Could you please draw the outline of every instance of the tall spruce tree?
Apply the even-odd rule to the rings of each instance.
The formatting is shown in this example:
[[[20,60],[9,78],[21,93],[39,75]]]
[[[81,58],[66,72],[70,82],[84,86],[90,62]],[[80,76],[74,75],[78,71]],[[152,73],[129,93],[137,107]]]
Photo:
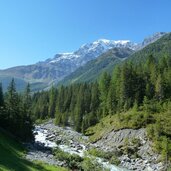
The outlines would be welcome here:
[[[104,72],[101,77],[99,83],[100,97],[101,103],[100,107],[101,105],[102,116],[106,116],[108,114],[107,103],[107,98],[108,92],[110,85],[111,78],[109,74],[105,72]]]
[[[57,91],[53,86],[50,90],[49,95],[49,105],[48,112],[50,117],[53,118],[55,117],[56,101],[57,95]]]
[[[6,104],[8,116],[9,122],[9,126],[13,128],[10,129],[14,130],[17,128],[13,125],[17,124],[17,120],[20,119],[19,113],[20,114],[19,108],[20,100],[18,95],[16,91],[16,88],[14,79],[13,78],[10,84],[9,83],[6,99]]]
[[[22,134],[23,140],[28,141],[33,139],[34,138],[33,136],[33,132],[32,132],[34,127],[33,126],[33,122],[31,116],[32,118],[31,105],[31,96],[30,85],[28,82],[28,86],[27,84],[23,97],[23,110],[21,118],[22,116],[22,123],[21,127],[23,131],[22,130]]]
[[[80,87],[77,98],[77,101],[75,107],[75,111],[74,109],[75,113],[75,127],[76,131],[80,132],[81,130],[83,118],[83,115],[85,111],[84,106],[84,86],[83,83]]]

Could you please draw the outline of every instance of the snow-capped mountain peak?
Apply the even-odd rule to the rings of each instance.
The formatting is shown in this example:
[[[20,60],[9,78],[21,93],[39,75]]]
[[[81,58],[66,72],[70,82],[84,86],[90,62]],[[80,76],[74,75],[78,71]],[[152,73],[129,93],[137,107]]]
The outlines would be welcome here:
[[[112,40],[104,39],[100,39],[98,40],[92,43],[94,43],[94,44],[98,43],[111,44],[123,44],[121,45],[126,44],[129,42],[131,41],[129,40]]]
[[[102,39],[98,39],[98,40],[93,42],[89,44],[85,44],[87,45],[91,45],[89,46],[94,45],[106,45],[110,47],[115,47],[116,45],[116,47],[120,46],[124,46],[131,42],[130,40],[114,40]]]
[[[108,44],[112,41],[111,40],[105,39],[98,39],[97,41],[93,42],[94,44],[97,43],[103,43]]]
[[[81,63],[82,65],[88,61],[93,59],[97,57],[108,50],[113,48],[116,47],[123,48],[121,47],[133,49],[136,45],[137,44],[133,43],[129,40],[112,40],[104,39],[100,39],[95,41],[94,42],[85,44],[80,47],[77,51],[69,53],[60,53],[56,55],[55,56],[53,59],[49,60],[49,63],[55,63],[63,61],[63,62],[67,60],[79,61],[79,62],[82,61]],[[78,58],[82,58],[80,59],[78,60]]]
[[[85,54],[90,53],[95,51],[100,52],[96,54],[99,55],[99,53],[103,53],[112,48],[116,47],[123,48],[121,47],[133,49],[134,50],[136,45],[138,44],[132,42],[129,40],[112,40],[104,39],[100,39],[95,41],[94,42],[85,44],[80,47],[78,51],[75,52],[78,54]]]
[[[60,53],[56,55],[55,56],[52,60],[49,61],[49,63],[56,63],[60,61],[67,60],[72,60],[76,58],[79,58],[80,56],[73,53],[73,52],[71,53]]]
[[[132,50],[138,50],[155,41],[165,34],[166,33],[160,32],[158,33],[157,33],[148,38],[147,38],[141,43],[140,44],[132,42],[129,40],[113,40],[103,39],[99,39],[93,42],[85,44],[82,45],[77,51],[69,53],[60,53],[56,55],[55,56],[53,59],[48,60],[49,63],[65,63],[69,61],[75,65],[76,66],[81,66],[88,62],[89,61],[96,58],[110,49],[115,48],[128,48]]]
[[[131,42],[129,41],[131,40],[118,40],[113,42],[117,44],[122,44],[123,45]]]

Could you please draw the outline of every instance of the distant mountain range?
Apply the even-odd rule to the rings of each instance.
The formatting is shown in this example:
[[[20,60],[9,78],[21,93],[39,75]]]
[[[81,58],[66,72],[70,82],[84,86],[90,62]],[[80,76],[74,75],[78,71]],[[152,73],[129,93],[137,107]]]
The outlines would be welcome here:
[[[83,45],[76,51],[71,53],[66,53],[56,54],[52,59],[48,59],[44,61],[31,65],[25,66],[20,66],[9,68],[4,70],[0,70],[0,82],[2,82],[5,91],[11,78],[14,78],[16,80],[17,88],[21,91],[28,81],[30,82],[33,91],[41,90],[51,86],[53,84],[63,83],[66,84],[77,81],[75,80],[91,81],[98,77],[103,71],[107,70],[112,70],[114,65],[125,59],[133,53],[142,49],[148,45],[154,42],[167,33],[159,32],[147,38],[141,43],[135,43],[128,40],[112,40],[100,39],[94,42]]]

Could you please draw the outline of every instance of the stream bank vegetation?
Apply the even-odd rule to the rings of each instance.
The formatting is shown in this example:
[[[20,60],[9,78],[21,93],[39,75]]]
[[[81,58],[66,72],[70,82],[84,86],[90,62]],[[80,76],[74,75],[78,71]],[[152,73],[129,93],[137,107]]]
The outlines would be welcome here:
[[[79,155],[75,154],[71,154],[67,152],[62,151],[60,148],[56,148],[55,150],[54,148],[53,154],[54,154],[56,159],[60,161],[64,161],[67,167],[72,170],[88,171],[92,170],[95,171],[110,171],[107,169],[105,169],[99,162],[98,163],[94,157],[86,156],[88,157],[80,157]]]
[[[120,155],[115,152],[117,151],[104,152],[106,151],[98,150],[97,148],[93,148],[89,150],[88,149],[88,154],[92,155],[90,156],[95,156],[101,158],[106,159],[106,161],[110,161],[108,162],[115,165],[119,165],[120,163],[120,162],[117,157]]]

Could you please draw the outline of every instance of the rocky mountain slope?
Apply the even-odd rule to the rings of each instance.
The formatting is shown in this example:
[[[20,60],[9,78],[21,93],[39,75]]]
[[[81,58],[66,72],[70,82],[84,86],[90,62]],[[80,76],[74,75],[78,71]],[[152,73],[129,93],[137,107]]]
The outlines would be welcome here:
[[[136,48],[136,50],[138,50],[142,49],[148,45],[156,41],[166,34],[168,33],[164,32],[156,32],[156,33],[144,39],[143,42],[138,44]]]
[[[113,69],[114,68],[116,64],[122,63],[125,59],[128,60],[132,60],[133,63],[137,63],[135,62],[143,60],[147,57],[152,54],[157,58],[157,56],[158,56],[165,51],[165,54],[169,55],[170,48],[169,47],[170,41],[171,39],[169,35],[171,35],[162,32],[161,33],[157,33],[150,37],[145,39],[141,44],[137,44],[136,49],[132,50],[128,48],[114,48],[104,53],[97,58],[89,62],[72,73],[59,82],[59,85],[63,85],[61,84],[67,85],[71,83],[86,82],[97,80],[101,74],[101,73],[105,71],[109,73],[112,73]]]
[[[71,83],[86,82],[90,82],[95,80],[99,78],[102,73],[106,71],[107,72],[112,72],[115,65],[120,63],[135,51],[128,48],[114,48],[104,53],[97,58],[86,63],[84,66],[80,67],[75,71],[58,83],[58,85],[67,85]]]

